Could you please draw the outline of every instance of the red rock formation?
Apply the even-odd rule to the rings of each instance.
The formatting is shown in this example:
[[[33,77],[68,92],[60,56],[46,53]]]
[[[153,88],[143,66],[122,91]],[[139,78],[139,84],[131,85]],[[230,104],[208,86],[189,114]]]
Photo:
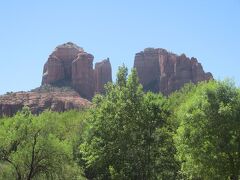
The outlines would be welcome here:
[[[195,57],[190,59],[184,55],[179,56],[175,54],[170,53],[163,49],[158,49],[148,48],[143,51],[139,53],[137,53],[135,57],[134,66],[137,70],[140,82],[142,84],[145,91],[161,92],[166,95],[170,94],[170,93],[179,89],[186,83],[192,82],[196,83],[200,81],[208,80],[213,78],[211,73],[205,73],[201,65]]]
[[[153,50],[155,49],[152,49],[148,48],[144,50],[144,52],[137,53],[135,57],[134,66],[137,70],[139,79],[144,88],[144,90],[148,91],[149,90],[155,92],[159,92],[159,88],[160,76],[159,77],[160,72],[159,63],[158,59],[159,59],[158,53]]]
[[[52,84],[61,85],[61,83],[65,83],[69,84],[70,81],[71,83],[72,71],[72,63],[74,59],[76,59],[78,54],[84,52],[84,50],[78,46],[70,42],[57,46],[53,52],[49,57],[48,60],[44,66],[42,85],[47,84]]]
[[[33,114],[38,114],[42,112],[47,109],[60,112],[72,109],[80,109],[85,108],[90,106],[91,104],[88,100],[81,98],[78,93],[72,90],[64,91],[56,89],[55,90],[49,91],[24,92],[10,93],[12,94],[4,95],[0,96],[0,117],[4,115],[6,116],[10,116],[14,115],[17,111],[21,110],[23,106],[28,106]]]
[[[93,70],[93,55],[86,53],[82,48],[70,42],[56,47],[55,51],[50,55],[48,60],[44,67],[42,84],[50,84],[60,86],[69,86],[74,88],[82,97],[91,99],[95,93],[104,93],[104,86],[107,82],[112,81],[111,65],[108,59],[95,65],[95,70]],[[137,69],[140,82],[143,86],[145,91],[161,92],[166,95],[181,88],[186,83],[191,82],[196,83],[200,81],[208,80],[212,78],[211,73],[205,73],[200,63],[198,63],[196,58],[192,58],[190,59],[184,55],[179,56],[175,54],[170,53],[163,49],[146,48],[144,51],[136,54],[134,64]]]
[[[65,77],[64,71],[64,67],[61,60],[56,56],[55,55],[51,55],[50,54],[47,65],[46,63],[44,67],[43,80],[43,84],[49,84],[56,83],[64,79]]]
[[[108,57],[107,59],[102,61],[95,64],[94,74],[95,84],[95,92],[98,93],[104,93],[104,85],[109,82],[112,82],[112,72],[111,65]]]
[[[85,53],[79,53],[77,58],[72,62],[72,83],[73,87],[76,91],[80,93],[81,96],[85,98],[90,99],[93,97],[94,93],[94,80],[93,63],[93,59],[94,57],[90,54],[83,52]]]
[[[106,63],[107,69],[105,67],[105,62],[103,67],[101,64],[101,68],[108,71],[105,73],[99,73],[98,69],[96,70],[97,78],[94,78],[93,61],[94,57],[91,54],[84,52],[84,50],[78,46],[70,42],[56,47],[53,53],[49,56],[48,60],[44,66],[42,82],[42,85],[49,84],[58,86],[62,87],[63,86],[68,86],[72,87],[83,97],[88,99],[92,98],[96,91],[101,93],[103,85],[112,79],[111,68],[110,63]],[[95,67],[100,67],[100,64]],[[96,89],[95,89],[95,85],[97,83]],[[95,80],[99,82],[95,83]]]

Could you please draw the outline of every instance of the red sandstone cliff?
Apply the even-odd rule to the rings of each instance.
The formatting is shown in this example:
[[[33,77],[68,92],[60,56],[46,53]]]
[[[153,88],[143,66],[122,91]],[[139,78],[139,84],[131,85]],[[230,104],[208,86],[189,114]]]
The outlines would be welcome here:
[[[86,108],[91,106],[91,103],[87,100],[80,97],[78,93],[73,90],[67,89],[69,90],[64,90],[60,88],[50,87],[46,87],[49,89],[47,90],[42,89],[30,92],[22,92],[10,93],[6,95],[1,95],[0,98],[0,117],[5,115],[6,116],[10,116],[14,115],[17,111],[21,110],[23,106],[28,106],[33,114],[38,114],[48,109],[54,111],[62,112],[67,110],[74,109],[81,109]]]
[[[47,61],[44,66],[42,82],[42,85],[47,84],[56,84],[60,83],[60,84],[67,81],[71,81],[72,75],[72,64],[73,60],[77,58],[78,54],[84,52],[84,50],[78,46],[70,42],[63,44],[56,47],[55,49],[50,55]]]
[[[77,58],[72,62],[72,85],[75,90],[83,97],[90,99],[93,97],[95,89],[94,88],[94,77],[93,62],[93,58],[94,58],[91,54],[85,53],[79,53]]]
[[[137,70],[140,82],[142,84],[145,91],[161,92],[166,95],[170,94],[172,92],[181,88],[184,84],[189,82],[196,83],[200,81],[208,80],[213,78],[212,73],[205,73],[201,65],[195,57],[190,59],[184,55],[179,56],[175,54],[170,53],[163,49],[146,48],[145,50],[141,52],[136,54],[135,57],[134,66]]]
[[[108,83],[108,82],[112,82],[112,72],[111,65],[109,59],[107,59],[97,63],[95,65],[94,75],[95,83],[95,92],[98,93],[104,93],[104,85]]]
[[[42,81],[42,85],[49,84],[56,86],[68,86],[72,87],[83,97],[89,99],[93,97],[96,92],[102,93],[104,85],[109,81],[112,81],[111,65],[109,60],[105,62],[105,61],[95,64],[96,70],[93,69],[93,62],[94,56],[86,52],[81,48],[73,43],[69,42],[64,44],[57,46],[54,51],[49,57],[44,67]],[[103,69],[106,72],[102,72]]]
[[[104,85],[108,82],[112,82],[112,69],[109,59],[107,59],[95,64],[95,69],[93,69],[93,61],[94,57],[75,44],[69,42],[67,43],[56,47],[56,49],[50,55],[43,69],[42,86],[36,90],[31,92],[18,92],[0,96],[0,116],[5,115],[10,116],[14,114],[24,106],[29,106],[33,113],[39,113],[47,109],[60,112],[71,109],[79,109],[90,106],[91,103],[87,100],[82,98],[91,99],[95,93],[104,93]],[[160,92],[167,95],[176,90],[180,89],[184,84],[189,82],[196,83],[214,78],[211,73],[205,73],[201,65],[196,58],[188,58],[183,54],[179,56],[175,54],[170,53],[163,49],[146,48],[144,51],[140,52],[135,55],[134,66],[137,70],[140,82],[142,84],[145,91]],[[62,89],[56,87],[63,87]]]

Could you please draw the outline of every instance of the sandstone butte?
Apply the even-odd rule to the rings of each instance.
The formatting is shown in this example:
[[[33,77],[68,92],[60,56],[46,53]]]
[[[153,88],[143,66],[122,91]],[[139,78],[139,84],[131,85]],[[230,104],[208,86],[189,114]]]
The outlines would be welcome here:
[[[56,48],[49,57],[47,61],[44,66],[42,81],[42,85],[50,84],[54,86],[69,86],[76,90],[82,97],[91,100],[95,93],[104,93],[104,85],[108,82],[112,82],[112,72],[111,65],[109,59],[104,60],[101,62],[95,64],[95,70],[93,67],[93,62],[94,56],[86,52],[80,47],[73,43],[69,42],[58,46]]]
[[[179,56],[173,53],[168,52],[164,49],[158,48],[157,49],[151,48],[147,48],[140,52],[135,55],[134,66],[136,68],[141,85],[142,83],[144,91],[161,92],[165,95],[169,95],[170,93],[180,89],[186,83],[191,83],[189,82],[196,83],[202,81],[207,81],[214,78],[211,73],[205,73],[200,63],[198,63],[197,59],[193,57],[191,59],[187,57],[183,54]]]
[[[47,109],[60,112],[72,109],[80,109],[92,106],[90,101],[96,93],[104,93],[104,85],[109,82],[112,82],[112,70],[110,62],[108,58],[100,62],[97,62],[93,69],[93,55],[84,51],[84,49],[70,42],[57,46],[54,51],[50,54],[48,59],[44,66],[43,70],[42,83],[41,87],[29,92],[19,92],[6,94],[0,96],[0,116],[4,115],[9,116],[13,115],[24,106],[29,106],[33,114],[37,114]],[[183,54],[180,56],[160,48],[147,48],[135,55],[134,66],[136,68],[141,85],[142,83],[144,91],[161,92],[165,95],[167,95],[181,88],[184,84],[189,82],[196,83],[202,81],[207,81],[214,78],[211,73],[205,73],[200,63],[194,57],[190,58]]]

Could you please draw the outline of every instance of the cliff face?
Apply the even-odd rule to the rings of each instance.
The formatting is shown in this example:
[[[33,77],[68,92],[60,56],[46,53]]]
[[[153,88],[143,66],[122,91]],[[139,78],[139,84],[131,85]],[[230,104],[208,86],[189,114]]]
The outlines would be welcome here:
[[[205,73],[201,65],[196,58],[189,58],[184,55],[179,56],[175,54],[170,53],[163,49],[146,48],[145,50],[141,52],[136,54],[135,57],[134,66],[137,70],[140,82],[142,84],[145,91],[161,92],[166,95],[181,88],[184,84],[189,82],[196,83],[200,81],[211,80],[213,77],[211,73]]]
[[[80,97],[78,93],[73,90],[63,90],[59,88],[51,88],[48,90],[41,90],[30,92],[18,92],[0,96],[0,117],[3,116],[10,116],[14,115],[17,111],[21,110],[23,106],[28,106],[33,114],[38,114],[42,112],[47,109],[54,111],[62,112],[67,110],[74,109],[82,109],[91,106],[91,103],[87,100]]]
[[[83,97],[90,99],[93,97],[95,89],[94,88],[94,81],[93,58],[94,58],[91,54],[85,53],[79,53],[77,58],[72,62],[72,80],[71,82],[74,89]]]
[[[48,84],[59,86],[68,86],[72,87],[84,98],[90,99],[97,93],[104,93],[104,85],[108,82],[112,82],[112,71],[109,59],[104,60],[95,64],[95,69],[93,69],[93,62],[94,56],[86,52],[82,48],[70,42],[65,44],[58,46],[49,57],[44,67],[42,82],[43,85]],[[196,58],[187,58],[184,54],[179,56],[175,54],[170,53],[163,49],[146,48],[145,50],[136,54],[134,62],[134,66],[137,70],[140,81],[145,91],[160,92],[166,95],[181,88],[184,84],[189,82],[196,83],[200,81],[208,80],[213,78],[211,73],[205,73],[201,65]]]
[[[42,85],[47,84],[61,85],[61,83],[67,83],[71,81],[72,75],[72,64],[73,60],[77,58],[78,54],[84,52],[84,50],[78,46],[70,42],[67,43],[62,45],[57,46],[53,52],[50,55],[47,61],[44,66],[42,81]]]
[[[68,86],[72,87],[83,97],[89,99],[93,97],[95,93],[99,92],[103,92],[103,87],[108,81],[112,81],[111,65],[109,59],[106,64],[105,61],[95,64],[96,70],[93,69],[93,62],[94,56],[86,52],[78,46],[70,42],[67,43],[56,47],[56,48],[52,54],[49,57],[44,67],[42,81],[42,85],[50,84],[56,86]],[[107,72],[101,72],[100,68],[101,69]]]
[[[104,93],[104,85],[108,83],[106,82],[112,82],[112,72],[111,65],[109,59],[107,59],[95,64],[94,76],[95,82],[95,89],[96,93]]]

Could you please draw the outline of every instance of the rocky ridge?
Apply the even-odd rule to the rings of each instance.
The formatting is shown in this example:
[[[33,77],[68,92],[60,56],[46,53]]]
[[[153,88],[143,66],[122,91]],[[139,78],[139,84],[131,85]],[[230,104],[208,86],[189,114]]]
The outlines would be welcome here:
[[[211,73],[205,73],[203,69],[201,64],[197,60],[195,57],[189,58],[184,54],[179,56],[173,53],[168,52],[164,49],[158,48],[157,49],[151,48],[147,48],[143,51],[136,53],[134,62],[134,66],[137,70],[140,82],[142,84],[145,91],[160,92],[166,95],[170,94],[170,93],[180,89],[185,83],[191,83],[189,82],[196,83],[202,81],[207,81],[214,78]]]
[[[9,93],[0,97],[0,117],[3,116],[10,116],[14,115],[14,114],[25,106],[28,106],[33,114],[38,114],[48,109],[53,111],[62,112],[67,110],[76,109],[82,109],[91,106],[91,102],[79,96],[79,94],[73,90],[69,89],[58,88],[49,86],[45,87],[45,86],[30,92],[23,92]]]
[[[48,59],[43,68],[42,82],[42,86],[30,92],[22,92],[10,93],[0,96],[0,117],[5,115],[9,117],[13,115],[24,106],[29,106],[32,113],[37,114],[47,109],[60,112],[72,109],[80,109],[92,106],[90,101],[96,93],[104,93],[104,85],[109,82],[112,82],[112,70],[110,61],[108,58],[100,62],[95,63],[95,67],[93,69],[93,55],[84,51],[84,49],[70,42],[64,44],[57,46],[54,51],[50,54]],[[201,81],[207,81],[214,78],[211,73],[205,73],[202,66],[195,57],[189,58],[184,55],[177,55],[160,48],[147,48],[135,55],[134,66],[136,68],[141,85],[142,84],[145,91],[162,92],[165,96],[181,88],[187,82],[197,83]]]

